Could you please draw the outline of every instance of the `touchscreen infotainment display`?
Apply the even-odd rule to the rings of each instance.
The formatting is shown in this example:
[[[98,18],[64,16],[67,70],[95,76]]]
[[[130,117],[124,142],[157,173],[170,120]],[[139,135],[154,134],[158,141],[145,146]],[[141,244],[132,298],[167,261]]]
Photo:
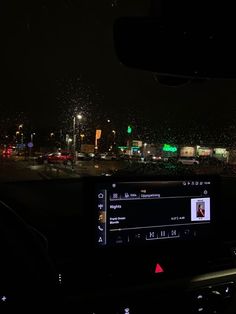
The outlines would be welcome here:
[[[214,180],[170,180],[126,182],[116,181],[103,182],[96,185],[97,238],[97,242],[98,246],[112,246],[133,245],[141,243],[180,240],[198,238],[205,238],[210,235],[211,229],[213,222],[216,203],[215,200],[216,195]]]

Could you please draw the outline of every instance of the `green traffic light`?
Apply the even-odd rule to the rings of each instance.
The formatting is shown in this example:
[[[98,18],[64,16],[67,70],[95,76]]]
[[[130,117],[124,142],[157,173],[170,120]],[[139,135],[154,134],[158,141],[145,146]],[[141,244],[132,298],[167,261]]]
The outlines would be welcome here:
[[[131,134],[132,133],[132,129],[131,126],[128,126],[127,131],[128,134]]]

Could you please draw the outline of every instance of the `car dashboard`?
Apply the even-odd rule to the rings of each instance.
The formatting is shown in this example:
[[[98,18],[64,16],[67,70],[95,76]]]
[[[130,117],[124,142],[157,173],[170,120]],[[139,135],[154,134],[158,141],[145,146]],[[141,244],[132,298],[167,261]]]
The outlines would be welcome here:
[[[236,287],[236,235],[234,229],[233,187],[234,179],[230,178],[221,179],[215,176],[200,176],[157,177],[136,177],[132,178],[114,177],[104,177],[45,181],[5,183],[1,185],[1,202],[18,214],[38,235],[55,267],[60,295],[60,304],[67,309],[76,309],[82,313],[166,313],[179,310],[183,313],[226,313],[225,310],[233,313],[235,298],[234,294]],[[0,287],[4,298],[4,287]],[[5,306],[6,300],[0,303]]]

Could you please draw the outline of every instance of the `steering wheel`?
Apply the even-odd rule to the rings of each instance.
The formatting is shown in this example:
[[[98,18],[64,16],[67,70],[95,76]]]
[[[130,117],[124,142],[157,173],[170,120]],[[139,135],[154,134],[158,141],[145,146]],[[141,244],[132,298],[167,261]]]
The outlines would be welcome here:
[[[42,306],[54,303],[58,297],[58,278],[52,262],[49,257],[45,246],[38,236],[28,224],[22,219],[7,205],[0,200],[0,241],[1,245],[0,266],[0,309],[3,307],[9,308],[22,305],[26,309],[36,305],[37,309]]]

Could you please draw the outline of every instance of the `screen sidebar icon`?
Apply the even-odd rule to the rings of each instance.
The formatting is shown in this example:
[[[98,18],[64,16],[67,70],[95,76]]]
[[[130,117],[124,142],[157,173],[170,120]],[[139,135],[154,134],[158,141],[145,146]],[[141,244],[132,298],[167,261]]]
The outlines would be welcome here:
[[[107,210],[106,205],[107,207],[106,201],[107,203],[107,196],[106,198],[107,191],[105,190],[100,190],[98,194],[97,201],[97,242],[99,246],[107,245],[106,244],[106,238],[107,214]]]

